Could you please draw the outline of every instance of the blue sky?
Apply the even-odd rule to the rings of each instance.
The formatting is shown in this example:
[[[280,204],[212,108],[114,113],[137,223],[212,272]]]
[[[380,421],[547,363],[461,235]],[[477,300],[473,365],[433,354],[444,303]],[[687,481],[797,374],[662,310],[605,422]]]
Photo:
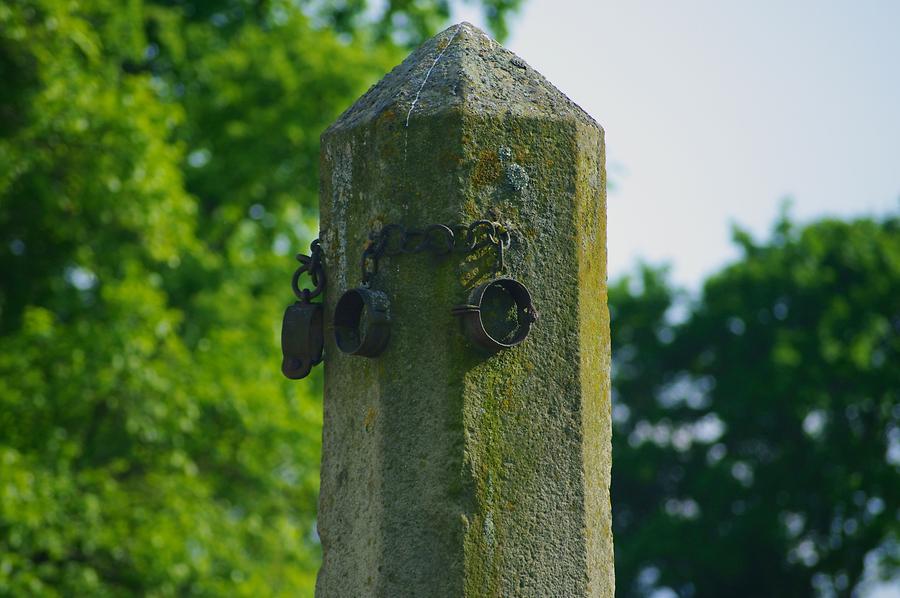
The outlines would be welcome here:
[[[735,222],[759,235],[766,235],[785,198],[792,198],[792,215],[803,221],[827,215],[883,214],[900,208],[900,1],[833,2],[757,0],[750,2],[526,0],[523,12],[513,20],[511,38],[505,43],[597,119],[606,131],[608,170],[614,187],[609,196],[609,261],[611,278],[629,271],[639,259],[672,263],[674,281],[696,290],[704,277],[738,255],[730,242],[730,225]],[[476,10],[464,10],[454,16],[484,26]]]

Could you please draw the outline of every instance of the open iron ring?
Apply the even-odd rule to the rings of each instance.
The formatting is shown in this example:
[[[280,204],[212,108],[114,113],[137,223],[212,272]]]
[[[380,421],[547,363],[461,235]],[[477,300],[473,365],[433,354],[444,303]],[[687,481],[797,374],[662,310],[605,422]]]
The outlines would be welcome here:
[[[483,219],[472,222],[467,229],[466,242],[469,251],[474,251],[490,244],[496,244],[496,224],[489,220]],[[487,228],[487,233],[486,237],[478,241],[478,230],[481,228]]]
[[[454,245],[453,249],[460,252],[467,253],[470,249],[468,242],[469,226],[465,224],[457,224],[450,227],[453,234]]]
[[[310,256],[302,255],[298,255],[297,258],[301,265],[293,274],[291,282],[291,287],[296,297],[301,300],[307,302],[311,299],[320,295],[324,289],[325,285],[325,275],[321,267],[310,269],[310,265],[313,260]],[[299,278],[304,273],[309,273],[311,279],[314,285],[314,289],[299,289]]]
[[[422,247],[430,248],[437,255],[445,255],[450,253],[455,246],[455,242],[453,230],[448,226],[441,224],[433,224],[424,229],[424,238],[422,243]],[[439,233],[442,238],[443,245],[439,243],[434,242],[437,237],[434,233]]]
[[[529,334],[531,325],[537,320],[538,314],[533,305],[530,293],[522,283],[510,278],[499,278],[476,287],[470,294],[468,303],[453,308],[450,312],[461,318],[467,335],[471,341],[493,353],[522,343]],[[482,312],[485,295],[489,292],[493,294],[506,294],[514,301],[516,325],[514,329],[500,339],[495,336],[499,333],[495,330],[493,336],[486,326]]]
[[[341,351],[348,354],[372,357],[379,355],[385,348],[390,337],[390,324],[389,301],[385,293],[362,287],[345,291],[338,301],[335,308],[333,321],[336,344]]]

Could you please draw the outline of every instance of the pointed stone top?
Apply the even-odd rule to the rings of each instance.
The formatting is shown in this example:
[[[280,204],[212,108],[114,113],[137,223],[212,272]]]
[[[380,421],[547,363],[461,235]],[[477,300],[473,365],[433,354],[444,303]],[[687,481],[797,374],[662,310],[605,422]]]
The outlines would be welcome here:
[[[328,131],[351,129],[371,122],[387,111],[392,111],[405,127],[414,128],[417,120],[425,116],[443,113],[452,109],[460,109],[474,115],[506,115],[581,121],[599,128],[598,124],[584,111],[520,58],[500,45],[483,31],[467,22],[462,22],[443,31],[423,44],[375,85],[337,119]]]

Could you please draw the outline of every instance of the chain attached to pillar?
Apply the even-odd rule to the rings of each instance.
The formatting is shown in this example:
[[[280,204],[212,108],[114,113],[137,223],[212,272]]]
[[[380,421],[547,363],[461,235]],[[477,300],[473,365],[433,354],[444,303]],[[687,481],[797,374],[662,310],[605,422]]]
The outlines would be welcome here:
[[[421,229],[407,229],[399,224],[392,223],[386,225],[379,230],[370,232],[361,260],[362,279],[363,285],[367,285],[373,275],[377,273],[379,260],[383,257],[392,257],[403,254],[414,254],[428,252],[439,258],[454,253],[470,254],[486,246],[495,246],[498,252],[497,265],[497,272],[505,270],[505,251],[511,245],[511,234],[509,229],[501,223],[483,219],[467,224],[450,225],[433,224]]]
[[[385,294],[370,288],[382,258],[407,254],[430,253],[439,259],[454,253],[469,254],[492,245],[497,251],[496,271],[498,278],[482,285],[473,291],[467,304],[455,307],[451,310],[452,314],[461,317],[466,333],[472,342],[493,352],[520,344],[528,335],[531,324],[537,320],[537,312],[533,307],[529,291],[523,284],[511,278],[499,278],[506,269],[505,256],[512,239],[511,231],[499,222],[481,218],[469,224],[446,225],[432,224],[422,229],[408,229],[399,224],[392,223],[370,233],[360,260],[361,286],[345,292],[338,302],[334,314],[335,337],[338,348],[350,354],[374,357],[381,353],[388,344],[390,319],[388,298]],[[497,296],[506,302],[507,311],[514,316],[511,326],[512,332],[493,332],[486,327],[482,315],[482,301],[486,297]]]
[[[298,300],[286,308],[283,319],[281,340],[283,353],[282,372],[288,379],[302,379],[310,373],[312,367],[321,362],[324,348],[324,324],[322,303],[312,303],[311,300],[321,295],[325,287],[325,278],[320,241],[317,239],[312,242],[310,256],[299,254],[295,257],[301,264],[294,273],[291,282],[292,289]],[[308,274],[313,288],[299,288],[299,281],[302,274]]]

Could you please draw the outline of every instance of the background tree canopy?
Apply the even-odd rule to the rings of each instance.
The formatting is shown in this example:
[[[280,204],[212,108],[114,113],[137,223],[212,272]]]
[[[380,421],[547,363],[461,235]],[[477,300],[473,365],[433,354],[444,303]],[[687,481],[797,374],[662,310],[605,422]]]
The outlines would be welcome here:
[[[321,131],[404,55],[403,46],[417,43],[448,18],[449,1],[332,2],[167,0],[14,0],[0,3],[0,443],[0,595],[311,595],[319,550],[314,530],[321,426],[320,379],[299,385],[282,379],[279,370],[277,326],[289,293],[292,254],[306,247],[317,230],[318,138]],[[516,0],[484,0],[481,4],[499,34]]]
[[[681,596],[765,596],[850,595],[861,578],[867,555],[888,576],[898,575],[898,510],[900,499],[900,217],[821,222],[799,229],[782,217],[768,242],[758,243],[740,230],[735,235],[744,257],[707,280],[700,299],[690,303],[667,283],[664,270],[645,268],[637,275],[620,281],[611,289],[614,407],[613,507],[618,591],[624,595],[647,595],[655,586],[668,587]]]
[[[317,229],[318,134],[417,42],[446,23],[450,1],[306,0],[8,0],[0,8],[0,595],[311,595],[319,551],[314,529],[321,427],[320,378],[299,385],[280,378],[277,327],[286,302],[293,253],[307,246]],[[738,235],[746,256],[709,281],[702,298],[686,307],[660,270],[648,269],[612,287],[616,404],[614,495],[619,592],[640,595],[665,585],[686,596],[809,595],[813,584],[846,594],[858,579],[864,555],[879,546],[896,548],[900,430],[898,359],[900,252],[897,218],[823,223],[798,231],[785,220],[766,244]],[[501,36],[519,0],[480,1],[495,34]],[[673,306],[684,312],[673,325]]]

